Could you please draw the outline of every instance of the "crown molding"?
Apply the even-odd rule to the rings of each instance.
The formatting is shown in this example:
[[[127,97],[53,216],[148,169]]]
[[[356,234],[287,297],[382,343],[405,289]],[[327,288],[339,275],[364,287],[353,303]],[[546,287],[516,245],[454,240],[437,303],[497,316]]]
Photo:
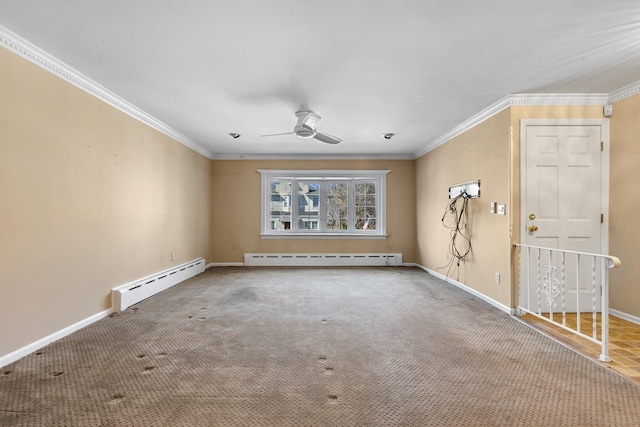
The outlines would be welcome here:
[[[504,110],[512,106],[534,106],[557,105],[605,105],[612,102],[613,95],[599,93],[591,94],[535,94],[516,94],[508,95],[483,110],[433,141],[424,146],[420,151],[416,152],[414,158],[418,158],[438,147]],[[640,92],[640,82],[626,87],[620,90],[620,96],[628,97]]]
[[[361,154],[325,155],[303,154],[213,154],[212,160],[415,160],[414,154]]]
[[[505,98],[508,98],[509,106],[529,105],[533,106],[554,105],[605,105],[609,98],[608,94],[599,93],[587,94],[568,94],[544,93],[542,94],[515,94],[509,95]]]
[[[640,94],[640,81],[638,81],[619,89],[615,91],[610,94],[608,100],[608,104],[612,104],[620,101],[635,95]]]
[[[420,151],[416,152],[414,158],[418,158],[429,152],[450,140],[472,128],[509,107],[510,105],[508,96],[507,96],[468,119],[448,132],[444,134],[422,148]]]
[[[208,158],[212,159],[212,153],[187,137],[178,132],[152,116],[146,113],[61,61],[7,29],[0,25],[0,45],[66,81],[117,109],[147,125],[177,141]]]

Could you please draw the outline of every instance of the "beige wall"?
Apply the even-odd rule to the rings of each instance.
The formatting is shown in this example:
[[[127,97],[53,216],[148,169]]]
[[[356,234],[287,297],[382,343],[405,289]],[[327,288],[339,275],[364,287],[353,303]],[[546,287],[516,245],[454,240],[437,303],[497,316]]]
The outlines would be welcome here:
[[[279,253],[385,252],[402,252],[404,262],[415,262],[415,188],[414,161],[410,160],[382,161],[384,160],[322,161],[217,160],[212,162],[212,177],[211,200],[212,205],[211,240],[208,261],[213,262],[243,262],[243,254],[272,252]],[[262,239],[260,235],[260,190],[261,177],[257,169],[357,169],[388,170],[392,171],[387,175],[387,230],[389,237],[384,239]]]
[[[196,258],[206,256],[209,232],[210,160],[104,103],[12,53],[0,47],[0,204],[0,357],[108,308],[111,288]]]
[[[510,276],[510,247],[508,225],[508,217],[490,213],[490,201],[507,205],[507,213],[510,208],[508,204],[509,162],[509,134],[510,118],[509,111],[505,110],[416,160],[417,224],[418,263],[445,276],[448,270],[442,267],[449,263],[450,230],[444,227],[441,220],[448,202],[448,188],[452,185],[481,179],[481,197],[468,202],[468,220],[473,252],[459,268],[455,264],[448,273],[450,277],[507,306],[511,306]],[[495,273],[501,273],[501,284],[495,284]]]
[[[640,239],[640,229],[637,224],[640,213],[640,196],[639,192],[640,172],[640,94],[614,104],[610,124],[610,229],[610,253],[619,257],[622,261],[621,267],[610,272],[611,307],[640,318]]]

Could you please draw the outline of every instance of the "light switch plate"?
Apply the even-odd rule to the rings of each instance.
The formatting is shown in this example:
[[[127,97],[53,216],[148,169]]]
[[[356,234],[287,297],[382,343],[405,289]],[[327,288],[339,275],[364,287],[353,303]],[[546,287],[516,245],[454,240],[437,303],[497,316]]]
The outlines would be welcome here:
[[[490,201],[490,213],[494,214],[496,211],[496,203],[492,201],[491,203]]]

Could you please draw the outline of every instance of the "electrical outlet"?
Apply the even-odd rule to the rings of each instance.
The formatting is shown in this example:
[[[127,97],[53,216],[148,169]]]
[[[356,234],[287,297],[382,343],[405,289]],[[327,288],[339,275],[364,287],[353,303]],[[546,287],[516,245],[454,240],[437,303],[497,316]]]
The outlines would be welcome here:
[[[172,252],[171,254],[171,260],[174,261],[175,260],[175,256]]]
[[[497,214],[501,215],[505,215],[506,213],[506,206],[503,204],[498,204],[497,207]]]
[[[496,202],[492,202],[494,201],[490,202],[490,213],[494,214],[496,211]]]
[[[500,273],[495,273],[495,282],[496,284],[500,284]]]

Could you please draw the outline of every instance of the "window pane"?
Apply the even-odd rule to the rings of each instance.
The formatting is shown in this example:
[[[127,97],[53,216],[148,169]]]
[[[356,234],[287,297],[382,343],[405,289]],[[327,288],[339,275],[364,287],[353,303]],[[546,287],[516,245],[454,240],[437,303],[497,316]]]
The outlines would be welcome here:
[[[291,182],[286,182],[272,181],[270,186],[271,190],[270,211],[270,229],[275,231],[282,230],[287,230],[291,229]]]
[[[356,183],[355,188],[356,222],[356,230],[376,230],[376,185],[372,182],[367,182],[365,183]]]
[[[348,230],[348,185],[345,183],[327,183],[327,217],[326,226],[327,230]]]
[[[319,200],[320,184],[312,182],[298,182],[298,230],[319,230]]]
[[[374,196],[376,192],[375,183],[371,182],[367,182],[363,183],[357,183],[355,187],[356,193],[357,194],[374,194]]]

